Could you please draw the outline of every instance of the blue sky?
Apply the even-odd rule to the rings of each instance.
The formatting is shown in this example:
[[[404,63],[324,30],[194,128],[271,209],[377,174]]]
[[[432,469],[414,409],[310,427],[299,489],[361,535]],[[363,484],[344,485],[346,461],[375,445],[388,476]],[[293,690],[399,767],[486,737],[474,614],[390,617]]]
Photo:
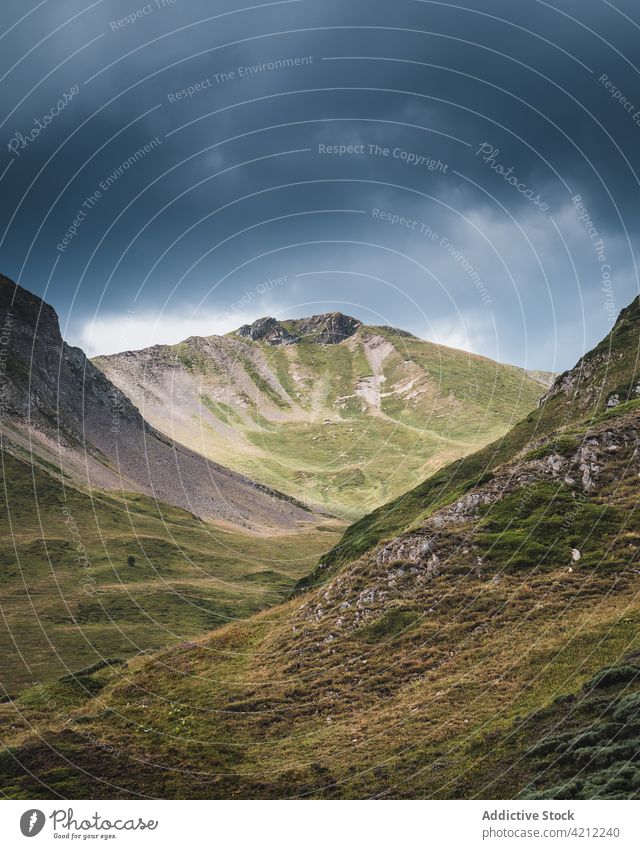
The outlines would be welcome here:
[[[310,0],[257,4],[194,0],[5,2],[0,11],[1,175],[0,270],[44,297],[58,310],[66,339],[94,354],[226,331],[266,314],[291,317],[338,309],[370,322],[398,325],[421,336],[533,368],[565,369],[609,330],[613,316],[636,295],[640,126],[640,77],[635,62],[640,16],[632,3],[566,0],[517,4],[496,0],[463,3]]]

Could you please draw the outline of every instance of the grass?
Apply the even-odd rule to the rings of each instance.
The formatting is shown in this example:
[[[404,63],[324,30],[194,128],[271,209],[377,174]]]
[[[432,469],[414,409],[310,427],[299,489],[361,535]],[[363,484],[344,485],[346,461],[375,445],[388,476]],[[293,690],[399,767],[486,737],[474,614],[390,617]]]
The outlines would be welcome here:
[[[493,436],[514,425],[524,413],[533,408],[542,391],[542,386],[522,377],[522,371],[515,367],[499,364],[482,357],[409,337],[399,339],[391,330],[383,329],[379,333],[397,346],[399,354],[385,361],[384,371],[389,386],[408,377],[420,379],[422,372],[427,376],[427,404],[415,405],[404,405],[401,399],[393,396],[384,400],[384,409],[393,417],[424,428],[426,415],[427,426],[445,432],[454,439],[474,439],[481,433],[493,431]]]
[[[353,505],[349,510],[344,505],[338,512],[352,518],[390,497],[400,488],[415,483],[423,477],[424,471],[409,459],[416,453],[433,454],[437,449],[437,441],[425,435],[403,432],[385,419],[371,419],[365,428],[354,427],[349,421],[310,423],[284,423],[276,429],[257,431],[248,434],[248,440],[265,454],[265,458],[246,463],[245,474],[277,482],[282,486],[284,477],[296,482],[296,490],[303,493],[307,501],[321,506],[328,511],[335,510],[338,502]],[[291,491],[293,485],[289,482],[284,491]]]
[[[613,665],[600,670],[574,692],[558,696],[546,708],[526,716],[492,740],[490,753],[482,743],[478,748],[484,755],[498,779],[493,781],[492,793],[497,794],[505,785],[508,771],[507,762],[516,763],[521,798],[580,799],[636,799],[640,797],[640,766],[638,762],[640,747],[640,660],[637,652],[631,652]],[[472,777],[474,781],[487,781],[488,763]]]
[[[233,408],[221,401],[216,401],[205,394],[200,395],[201,403],[221,421],[231,427],[241,425],[243,425],[243,420]]]
[[[146,795],[185,798],[391,797],[422,798],[558,796],[570,784],[572,793],[636,793],[636,774],[625,766],[634,743],[636,701],[611,700],[636,679],[628,653],[640,650],[636,568],[640,541],[636,487],[637,470],[631,441],[624,450],[612,452],[597,489],[574,499],[567,484],[536,482],[507,494],[467,526],[441,526],[435,545],[441,560],[437,575],[425,581],[409,561],[380,564],[368,554],[341,567],[335,579],[305,595],[162,651],[66,678],[49,686],[26,690],[16,702],[0,706],[0,726],[11,745],[0,764],[4,792],[11,797],[39,796],[42,792],[30,769],[54,792],[79,798]],[[587,747],[584,737],[607,703],[604,719],[578,762],[573,751]],[[632,412],[615,426],[630,432],[638,425]],[[570,569],[570,549],[580,548],[582,559]],[[578,717],[570,707],[585,702]]]
[[[10,796],[38,795],[38,786],[24,768],[33,769],[53,792],[80,798],[143,794],[186,798],[281,797],[308,795],[332,798],[370,796],[386,790],[390,795],[409,798],[486,794],[506,798],[528,787],[526,776],[517,781],[508,772],[511,760],[500,761],[504,776],[484,762],[497,748],[482,741],[520,726],[519,716],[535,711],[561,693],[572,693],[629,644],[631,627],[615,631],[617,618],[630,597],[623,589],[594,622],[591,604],[573,600],[571,628],[554,638],[545,633],[575,586],[563,586],[546,595],[550,611],[530,622],[527,618],[543,585],[539,582],[495,623],[476,613],[465,624],[449,610],[434,622],[398,620],[331,643],[332,653],[318,649],[306,660],[296,657],[291,645],[277,660],[268,648],[290,628],[292,608],[281,608],[276,618],[267,614],[222,630],[193,646],[185,646],[70,682],[26,693],[17,704],[1,707],[0,718],[13,725],[14,746],[0,763],[3,791]],[[494,607],[500,609],[521,586],[514,582],[493,594]],[[30,744],[26,722],[39,729],[45,743]],[[502,785],[485,789],[488,774],[502,778]],[[471,586],[458,600],[462,608],[478,587]],[[601,633],[607,632],[607,645],[598,645]],[[299,640],[306,647],[309,636],[303,632]],[[143,764],[161,763],[162,770]],[[16,769],[12,756],[23,766]]]
[[[0,550],[0,652],[15,659],[0,675],[0,683],[9,694],[34,681],[46,681],[114,654],[126,657],[183,640],[275,604],[287,596],[297,579],[308,571],[340,529],[336,523],[273,536],[260,536],[201,522],[191,514],[136,494],[84,493],[55,479],[50,473],[3,452],[6,507],[0,528],[3,544]]]
[[[607,561],[606,552],[623,525],[624,516],[618,508],[605,504],[593,503],[585,498],[577,496],[575,491],[563,484],[541,482],[527,487],[524,493],[518,492],[508,496],[496,505],[492,505],[478,523],[476,535],[477,544],[482,556],[506,569],[531,568],[533,563],[542,568],[546,562],[570,562],[570,551],[588,545],[588,553],[580,568],[604,568]]]
[[[411,491],[351,526],[292,599],[206,634],[127,661],[90,668],[47,685],[32,687],[0,707],[0,730],[7,747],[0,759],[0,788],[8,798],[42,798],[43,791],[73,798],[137,797],[184,798],[525,798],[529,797],[626,798],[640,795],[640,774],[636,766],[640,724],[640,608],[637,597],[640,524],[638,513],[637,406],[612,415],[605,408],[610,390],[626,385],[630,394],[640,315],[637,301],[622,316],[612,335],[567,376],[567,386],[492,444],[443,468]],[[592,439],[599,445],[597,487],[589,488],[563,474],[554,481],[547,458],[557,452],[567,460]],[[428,535],[438,557],[436,570],[409,556],[387,561],[371,549],[408,531]],[[494,496],[466,518],[442,509],[479,486]],[[311,389],[310,404],[329,396],[329,381]],[[292,457],[302,449],[291,432]]]
[[[640,399],[636,399],[624,402],[623,402],[615,407],[605,410],[601,417],[604,420],[613,420],[630,412],[640,409]]]
[[[309,338],[293,345],[276,346],[229,337],[214,340],[192,339],[154,354],[153,364],[135,371],[151,382],[135,400],[148,415],[153,411],[152,424],[198,452],[261,483],[351,522],[420,483],[438,469],[500,437],[512,424],[534,408],[544,388],[517,369],[380,328],[363,328],[341,344],[321,345]],[[151,407],[148,399],[162,394],[165,369],[177,363],[181,364],[181,409],[177,410],[171,397]],[[387,356],[380,362],[377,388],[381,395],[379,403],[369,403],[365,395],[374,391],[374,366],[368,359],[365,346],[373,334],[388,344]],[[117,384],[119,368],[131,368],[130,359],[110,370],[111,357],[96,360]],[[183,406],[190,390],[193,402],[186,417]]]
[[[564,433],[551,440],[545,440],[542,445],[526,453],[524,459],[529,460],[542,459],[554,455],[559,455],[562,457],[570,457],[577,451],[580,445],[580,440],[576,435],[568,433]]]

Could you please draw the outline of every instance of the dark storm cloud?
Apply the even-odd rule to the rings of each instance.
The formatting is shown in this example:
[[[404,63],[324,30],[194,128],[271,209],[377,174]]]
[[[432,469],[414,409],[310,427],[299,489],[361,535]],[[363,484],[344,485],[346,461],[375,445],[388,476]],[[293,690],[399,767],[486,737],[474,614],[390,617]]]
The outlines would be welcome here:
[[[28,9],[24,3],[5,2],[0,13],[2,60],[2,269],[55,303],[72,339],[88,342],[85,329],[97,310],[99,320],[93,347],[124,347],[182,333],[224,330],[267,311],[297,314],[336,308],[505,359],[542,367],[563,368],[609,329],[611,316],[636,294],[640,114],[640,76],[633,61],[640,28],[631,2],[460,2],[300,2],[261,4],[122,0],[97,3],[47,1]],[[76,87],[78,92],[59,110],[56,104]],[[285,275],[284,285],[264,285]],[[113,327],[125,328],[114,342]]]

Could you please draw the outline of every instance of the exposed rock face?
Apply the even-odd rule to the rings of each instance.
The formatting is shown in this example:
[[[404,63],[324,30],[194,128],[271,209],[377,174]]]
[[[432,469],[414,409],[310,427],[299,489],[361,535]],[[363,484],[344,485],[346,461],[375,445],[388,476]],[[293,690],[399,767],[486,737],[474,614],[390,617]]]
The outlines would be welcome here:
[[[397,539],[379,548],[376,553],[376,562],[380,565],[385,565],[396,561],[413,562],[419,562],[435,552],[435,544],[433,539],[423,534],[412,534]]]
[[[99,444],[104,442],[104,433],[112,427],[112,414],[117,414],[119,421],[142,429],[144,422],[136,407],[87,359],[82,351],[63,342],[60,333],[58,318],[52,307],[4,276],[0,276],[0,320],[8,316],[7,347],[7,364],[3,411],[6,416],[25,420],[32,426],[44,432],[55,427],[61,440],[74,443],[83,440],[83,433],[91,433]]]
[[[523,369],[526,375],[549,389],[556,378],[556,374],[553,372],[539,370]]]
[[[238,524],[288,527],[312,517],[306,510],[225,468],[161,434],[147,423],[135,405],[77,348],[68,346],[62,339],[56,312],[41,300],[5,277],[0,277],[0,325],[4,326],[4,367],[0,375],[1,429],[5,437],[30,451],[61,466],[63,471],[93,487],[139,491],[204,517],[222,519]]]
[[[354,335],[362,324],[359,320],[336,312],[317,315],[304,319],[293,320],[282,323],[271,317],[265,317],[257,320],[250,325],[244,325],[236,331],[236,335],[254,341],[261,341],[274,346],[295,344],[307,338],[322,345],[337,344]]]
[[[274,346],[292,344],[298,342],[299,338],[294,336],[285,329],[275,318],[269,317],[265,317],[255,321],[250,325],[244,325],[235,332],[237,336],[255,341],[263,341]]]
[[[295,328],[295,332],[301,337],[312,337],[314,341],[324,345],[337,344],[354,335],[362,325],[360,321],[352,317],[338,312],[316,315],[309,318],[291,321],[291,325]]]
[[[606,367],[607,357],[604,353],[596,355],[592,353],[579,360],[575,367],[561,374],[556,378],[547,392],[541,398],[539,402],[540,407],[549,400],[560,394],[566,395],[569,402],[577,404],[582,407],[586,407],[598,398],[600,388],[597,384],[596,375],[601,368]]]

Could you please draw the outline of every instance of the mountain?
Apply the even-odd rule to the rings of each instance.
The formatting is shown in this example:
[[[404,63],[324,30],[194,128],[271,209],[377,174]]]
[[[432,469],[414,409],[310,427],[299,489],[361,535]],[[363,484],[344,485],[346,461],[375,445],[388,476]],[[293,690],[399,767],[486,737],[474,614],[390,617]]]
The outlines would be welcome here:
[[[282,601],[343,529],[340,522],[311,514],[307,509],[203,458],[152,429],[134,406],[80,351],[62,343],[56,314],[50,306],[5,278],[0,278],[0,419],[0,457],[4,485],[0,515],[0,656],[12,659],[0,669],[0,695],[14,693],[36,681],[48,683],[69,672],[115,655],[123,658],[178,642]]]
[[[640,382],[636,364],[640,337],[640,302],[636,299],[621,315],[608,337],[554,383],[542,404],[502,438],[468,458],[445,467],[412,492],[354,524],[291,601],[181,645],[116,666],[107,663],[72,674],[49,688],[31,689],[0,709],[0,726],[11,747],[0,759],[1,785],[7,796],[39,798],[43,785],[63,797],[286,798],[290,797],[507,798],[637,798],[640,794],[637,760],[640,648],[638,477],[640,473]]]
[[[324,580],[340,563],[360,555],[386,537],[396,535],[453,498],[473,488],[497,467],[515,457],[530,445],[546,445],[555,434],[560,440],[571,439],[572,426],[577,423],[581,426],[605,412],[628,409],[625,405],[640,398],[640,376],[638,372],[640,308],[637,299],[622,311],[611,333],[571,369],[558,376],[540,401],[538,408],[531,412],[501,439],[453,464],[427,479],[424,483],[371,513],[349,527],[337,547],[329,552],[316,572],[306,581],[306,585]]]
[[[203,518],[223,520],[236,525],[294,529],[296,524],[314,519],[303,505],[269,490],[208,459],[157,430],[144,419],[137,407],[88,360],[80,349],[68,346],[62,339],[56,312],[41,299],[0,275],[0,313],[8,342],[2,388],[3,412],[1,431],[6,449],[11,443],[19,454],[38,457],[86,486],[114,491],[134,491],[184,509]]]
[[[366,326],[353,317],[333,313],[286,321],[265,317],[226,336],[193,337],[177,345],[161,346],[96,358],[94,362],[139,408],[156,429],[211,459],[322,510],[353,519],[409,489],[444,464],[494,440],[534,407],[545,388],[545,374],[536,380],[522,370],[475,355],[426,342],[395,328]]]
[[[250,325],[244,325],[235,332],[237,336],[255,341],[261,341],[275,346],[305,342],[314,342],[321,345],[329,345],[338,344],[353,336],[364,325],[357,319],[337,312],[326,314],[315,315],[309,318],[280,322],[271,317],[260,318]]]

